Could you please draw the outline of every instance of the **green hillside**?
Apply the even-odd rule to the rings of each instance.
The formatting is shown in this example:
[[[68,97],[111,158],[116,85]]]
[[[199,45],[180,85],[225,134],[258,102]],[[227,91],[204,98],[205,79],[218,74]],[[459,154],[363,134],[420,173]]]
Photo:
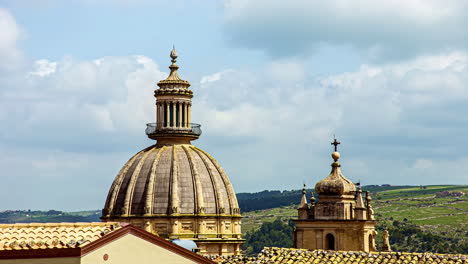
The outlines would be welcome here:
[[[446,253],[468,253],[468,228],[467,224],[468,214],[468,194],[460,197],[450,196],[457,192],[468,193],[468,185],[462,186],[429,186],[421,187],[409,186],[363,187],[371,192],[373,208],[378,221],[377,230],[381,231],[387,228],[390,232],[391,240],[395,250],[411,252],[422,252],[426,251]],[[245,212],[242,225],[243,231],[248,239],[266,222],[270,223],[280,218],[286,225],[289,219],[297,217],[296,205],[288,205],[275,208]],[[381,238],[377,236],[378,243]]]
[[[459,185],[457,186],[427,186],[423,189],[413,186],[365,187],[362,189],[371,191],[373,208],[378,219],[387,219],[403,221],[405,219],[426,228],[431,228],[435,227],[444,229],[459,228],[467,228],[466,224],[468,217],[468,195],[461,197],[436,197],[436,193],[445,191],[454,192],[463,192],[468,194],[468,185]],[[244,232],[259,228],[262,222],[271,222],[279,217],[283,219],[297,217],[296,204],[292,205],[252,211],[243,213],[244,218],[242,227]],[[300,195],[296,198],[297,204],[300,200]]]
[[[277,190],[270,191],[265,189],[264,191],[253,193],[238,193],[237,198],[241,209],[243,213],[258,210],[260,210],[285,206],[296,204],[300,200],[301,196],[302,190],[279,191]],[[373,193],[391,190],[405,189],[415,187],[413,186],[379,186],[373,185],[371,186],[364,186],[363,189],[365,191],[369,191]],[[307,189],[307,193],[310,193],[314,190],[310,189]]]
[[[427,189],[422,190],[416,187],[389,191],[379,192],[375,197],[375,203],[376,212],[384,218],[392,218],[396,220],[402,220],[406,219],[414,223],[424,227],[433,229],[436,227],[437,229],[464,228],[466,229],[468,216],[468,195],[460,197],[453,197],[449,196],[443,197],[439,197],[435,194],[445,191],[454,192],[461,192],[468,193],[468,186],[428,186]]]

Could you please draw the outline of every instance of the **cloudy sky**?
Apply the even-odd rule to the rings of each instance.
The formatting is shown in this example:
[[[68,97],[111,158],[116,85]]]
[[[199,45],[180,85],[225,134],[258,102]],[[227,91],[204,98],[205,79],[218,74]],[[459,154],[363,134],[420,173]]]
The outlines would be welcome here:
[[[202,124],[203,135],[195,144],[212,154],[226,170],[237,192],[299,189],[304,182],[310,186],[328,175],[330,169],[333,133],[343,143],[340,147],[342,168],[346,177],[364,184],[468,184],[468,144],[468,0],[402,0],[386,1],[364,0],[349,1],[267,0],[146,1],[106,0],[0,0],[0,151],[1,209],[51,209],[74,210],[102,208],[108,190],[119,169],[134,153],[153,143],[144,133],[146,123],[155,121],[153,90],[159,80],[168,76],[169,51],[174,43],[178,51],[181,76],[191,82],[194,93],[192,121]]]

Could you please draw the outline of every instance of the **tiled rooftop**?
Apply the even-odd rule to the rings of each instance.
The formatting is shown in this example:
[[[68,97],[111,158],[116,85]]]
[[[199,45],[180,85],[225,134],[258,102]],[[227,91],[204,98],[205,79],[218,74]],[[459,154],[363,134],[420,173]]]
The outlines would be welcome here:
[[[270,247],[272,248],[264,248],[261,253],[254,257],[242,256],[232,256],[215,259],[218,263],[225,264],[235,264],[239,263],[256,264],[270,264],[283,263],[287,264],[326,263],[334,264],[371,263],[377,264],[392,263],[412,263],[416,264],[431,263],[464,264],[468,263],[468,256],[459,254],[455,255],[447,254],[423,253],[382,252],[372,252],[368,253],[364,252],[346,251],[332,251],[316,250],[312,251],[304,249],[282,248]]]
[[[0,224],[0,251],[9,250],[51,249],[54,248],[76,248],[81,247],[102,237],[107,234],[123,227],[121,224],[113,222],[96,222],[94,223],[39,223],[17,224]]]

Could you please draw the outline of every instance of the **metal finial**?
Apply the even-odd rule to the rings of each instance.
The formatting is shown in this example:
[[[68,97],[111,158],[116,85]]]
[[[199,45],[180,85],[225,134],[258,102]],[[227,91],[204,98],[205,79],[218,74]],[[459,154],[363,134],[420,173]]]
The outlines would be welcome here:
[[[304,183],[303,185],[302,194],[306,194],[306,184]]]

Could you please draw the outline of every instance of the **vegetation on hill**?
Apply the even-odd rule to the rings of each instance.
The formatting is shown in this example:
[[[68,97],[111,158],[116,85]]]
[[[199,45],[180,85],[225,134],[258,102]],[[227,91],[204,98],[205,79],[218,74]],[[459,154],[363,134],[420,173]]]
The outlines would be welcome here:
[[[261,210],[270,208],[274,208],[284,206],[295,205],[301,198],[302,190],[281,191],[271,191],[265,190],[260,192],[254,193],[238,193],[237,198],[242,212],[249,212],[257,210]],[[370,186],[364,186],[362,191],[369,191],[374,193],[379,192],[390,190],[395,190],[408,188],[410,186],[382,186],[372,185]],[[314,189],[306,189],[307,193],[310,194]]]
[[[243,212],[247,212],[266,209],[295,204],[301,196],[301,190],[283,191],[269,191],[265,190],[265,191],[254,193],[241,193],[237,194],[239,206]]]
[[[379,233],[377,237],[377,244],[382,244],[381,232],[385,229],[389,230],[391,244],[394,251],[417,252],[458,253],[467,254],[468,232],[467,222],[468,214],[468,196],[450,196],[445,194],[461,192],[468,193],[468,186],[427,186],[423,187],[415,186],[367,186],[363,188],[371,191],[373,199],[372,203],[378,220],[377,229]],[[296,206],[301,197],[298,196],[294,205],[245,212],[242,227],[244,233],[249,234],[254,233],[264,224],[280,219],[286,224],[292,218],[297,218]],[[245,249],[252,248],[254,254],[259,242],[254,248],[248,239],[244,245]],[[265,246],[268,241],[266,234],[259,237],[265,241]]]
[[[37,222],[41,223],[50,222],[99,222],[100,220],[101,212],[97,210],[95,211],[66,212],[59,211],[53,210],[46,211],[16,210],[9,210],[0,212],[0,223],[22,223]]]
[[[265,247],[292,247],[293,243],[292,236],[294,225],[293,221],[289,221],[288,224],[284,223],[281,219],[277,219],[272,222],[267,222],[263,223],[259,229],[250,231],[246,233],[245,237],[246,241],[243,246],[243,249],[246,254],[257,254]]]
[[[381,218],[376,227],[380,235],[383,230],[387,229],[391,235],[390,238],[390,242],[393,251],[414,252],[452,253],[459,253],[468,254],[468,241],[466,238],[468,234],[467,230],[457,229],[458,235],[448,235],[447,232],[441,233],[423,229],[419,226],[406,220],[407,221],[390,220]],[[377,236],[377,244],[382,244],[382,240],[381,236]]]

